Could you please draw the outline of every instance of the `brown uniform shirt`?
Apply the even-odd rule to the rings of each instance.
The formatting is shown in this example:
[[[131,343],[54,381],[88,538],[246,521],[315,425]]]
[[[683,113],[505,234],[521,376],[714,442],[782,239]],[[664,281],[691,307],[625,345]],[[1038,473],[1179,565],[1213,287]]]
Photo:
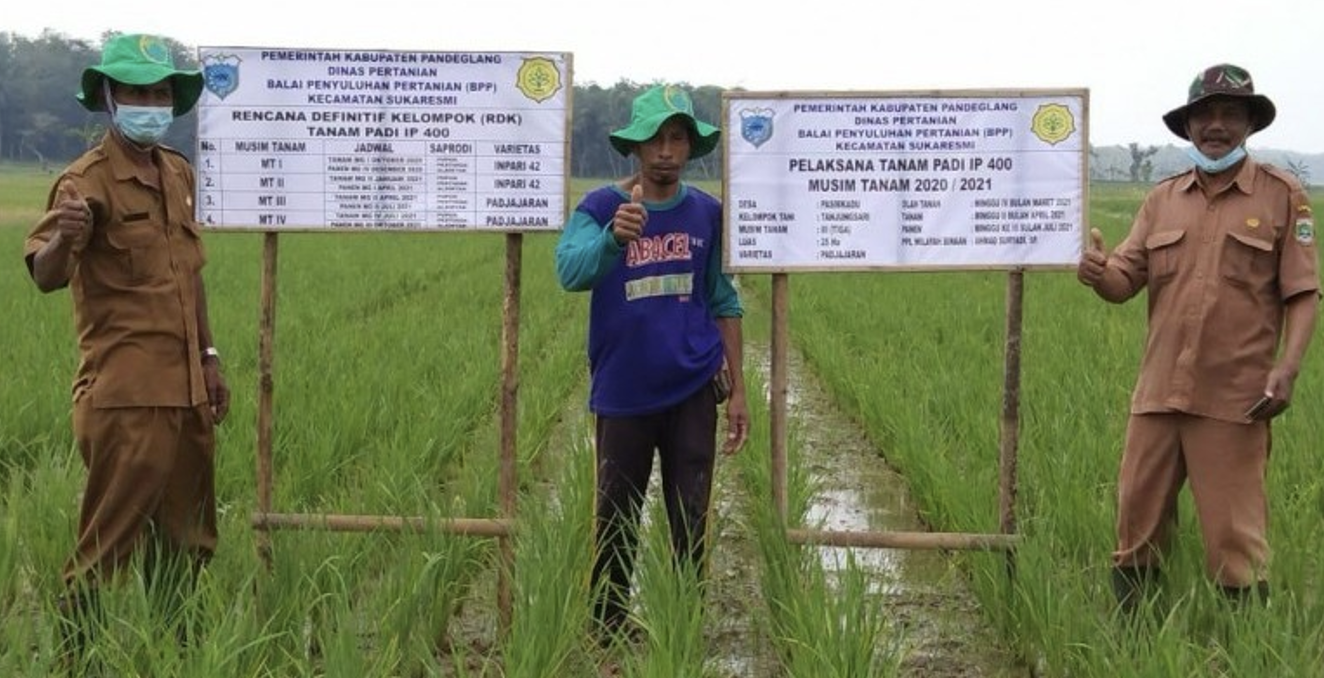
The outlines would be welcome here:
[[[186,158],[172,150],[158,147],[152,152],[160,170],[160,192],[139,178],[137,168],[109,137],[75,161],[53,185],[45,213],[24,242],[28,262],[55,235],[57,215],[51,208],[64,177],[69,178],[92,207],[94,231],[69,280],[81,358],[73,388],[74,401],[90,394],[94,407],[159,406],[192,406],[207,402],[198,343],[196,278],[205,262],[205,252],[194,214],[194,173]]]
[[[1285,301],[1302,293],[1319,294],[1318,265],[1308,196],[1295,178],[1279,169],[1247,159],[1229,186],[1209,200],[1197,184],[1194,170],[1164,180],[1149,193],[1135,219],[1130,234],[1109,257],[1107,277],[1099,287],[1110,297],[1130,298],[1148,284],[1149,327],[1145,350],[1132,402],[1132,413],[1181,412],[1233,422],[1245,421],[1243,412],[1261,395],[1274,361],[1283,327]]]

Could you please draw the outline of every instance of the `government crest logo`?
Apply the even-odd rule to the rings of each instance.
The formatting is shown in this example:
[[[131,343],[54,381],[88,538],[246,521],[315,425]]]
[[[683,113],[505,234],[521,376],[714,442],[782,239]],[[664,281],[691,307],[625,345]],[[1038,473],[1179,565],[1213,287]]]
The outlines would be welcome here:
[[[765,108],[757,109],[741,109],[740,114],[740,126],[742,138],[757,148],[771,139],[773,135],[773,110]]]
[[[1040,105],[1032,117],[1031,131],[1041,140],[1051,145],[1055,145],[1069,138],[1076,130],[1074,117],[1070,109],[1064,105],[1053,103]]]
[[[1314,241],[1314,226],[1312,218],[1301,218],[1296,222],[1295,229],[1295,237],[1297,241],[1305,245],[1311,245]]]
[[[524,58],[516,77],[516,85],[520,92],[533,101],[540,103],[550,98],[561,89],[561,74],[555,62],[545,57]]]
[[[240,82],[239,71],[240,58],[234,55],[212,54],[202,58],[205,88],[221,99],[225,99],[229,95],[237,90]]]

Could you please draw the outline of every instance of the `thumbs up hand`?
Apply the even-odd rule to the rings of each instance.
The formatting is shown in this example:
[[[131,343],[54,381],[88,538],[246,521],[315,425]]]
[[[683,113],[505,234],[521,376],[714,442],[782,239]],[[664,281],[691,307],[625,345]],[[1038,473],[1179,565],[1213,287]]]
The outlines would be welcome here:
[[[648,218],[647,211],[643,204],[643,193],[641,184],[636,180],[631,190],[631,201],[619,205],[610,227],[612,234],[619,245],[625,245],[640,238]]]
[[[1084,250],[1077,269],[1078,278],[1082,283],[1091,287],[1095,287],[1103,277],[1108,262],[1108,254],[1101,231],[1095,227],[1090,229],[1090,244]]]
[[[70,250],[74,253],[81,253],[91,238],[93,227],[92,212],[87,203],[70,179],[65,179],[60,183],[54,208],[59,212],[57,224],[58,234],[61,239],[69,244]]]

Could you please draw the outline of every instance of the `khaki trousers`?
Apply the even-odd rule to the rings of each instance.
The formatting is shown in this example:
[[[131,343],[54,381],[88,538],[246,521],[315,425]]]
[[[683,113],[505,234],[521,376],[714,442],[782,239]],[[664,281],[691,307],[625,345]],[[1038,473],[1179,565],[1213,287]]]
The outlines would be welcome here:
[[[1271,442],[1268,422],[1233,423],[1179,413],[1131,415],[1119,477],[1116,567],[1158,566],[1170,544],[1172,527],[1176,523],[1178,494],[1185,481],[1189,480],[1201,530],[1208,576],[1224,586],[1246,587],[1266,578],[1269,557],[1265,477]]]
[[[73,420],[75,437],[88,474],[82,502],[76,549],[64,567],[63,578],[68,585],[83,579],[93,586],[123,570],[139,545],[203,562],[210,558],[217,544],[214,484],[214,425],[207,407],[143,407],[96,409],[88,396],[75,403]]]

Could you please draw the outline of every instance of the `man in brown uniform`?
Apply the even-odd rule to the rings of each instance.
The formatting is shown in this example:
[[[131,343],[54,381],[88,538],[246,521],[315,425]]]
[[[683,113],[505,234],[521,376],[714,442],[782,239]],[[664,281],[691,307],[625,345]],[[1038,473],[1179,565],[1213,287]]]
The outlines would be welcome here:
[[[214,551],[217,540],[214,488],[214,427],[228,411],[229,399],[209,325],[201,270],[206,257],[194,209],[194,171],[185,157],[159,143],[174,117],[189,112],[202,92],[201,73],[175,70],[168,46],[158,37],[122,34],[105,42],[101,65],[85,69],[77,98],[88,110],[109,112],[111,125],[101,143],[70,164],[51,189],[47,210],[26,239],[24,255],[31,276],[43,293],[70,287],[81,359],[72,389],[74,436],[88,472],[76,547],[62,574],[69,591],[60,602],[66,654],[78,653],[93,622],[97,588],[125,569],[137,547],[143,546],[147,581],[173,587],[188,583]]]
[[[1277,112],[1271,100],[1255,92],[1250,74],[1235,65],[1223,64],[1204,69],[1191,84],[1187,103],[1162,117],[1175,135],[1192,142],[1193,169],[1160,182],[1146,197],[1127,237],[1109,256],[1097,229],[1078,266],[1078,278],[1108,302],[1122,303],[1148,285],[1149,331],[1131,409],[1119,479],[1119,509],[1113,581],[1120,608],[1129,612],[1153,589],[1175,518],[1179,487],[1189,479],[1201,527],[1208,575],[1234,600],[1268,596],[1265,476],[1270,446],[1270,420],[1288,407],[1302,359],[1314,329],[1320,293],[1312,211],[1305,190],[1293,175],[1245,156],[1246,138],[1271,124]]]

